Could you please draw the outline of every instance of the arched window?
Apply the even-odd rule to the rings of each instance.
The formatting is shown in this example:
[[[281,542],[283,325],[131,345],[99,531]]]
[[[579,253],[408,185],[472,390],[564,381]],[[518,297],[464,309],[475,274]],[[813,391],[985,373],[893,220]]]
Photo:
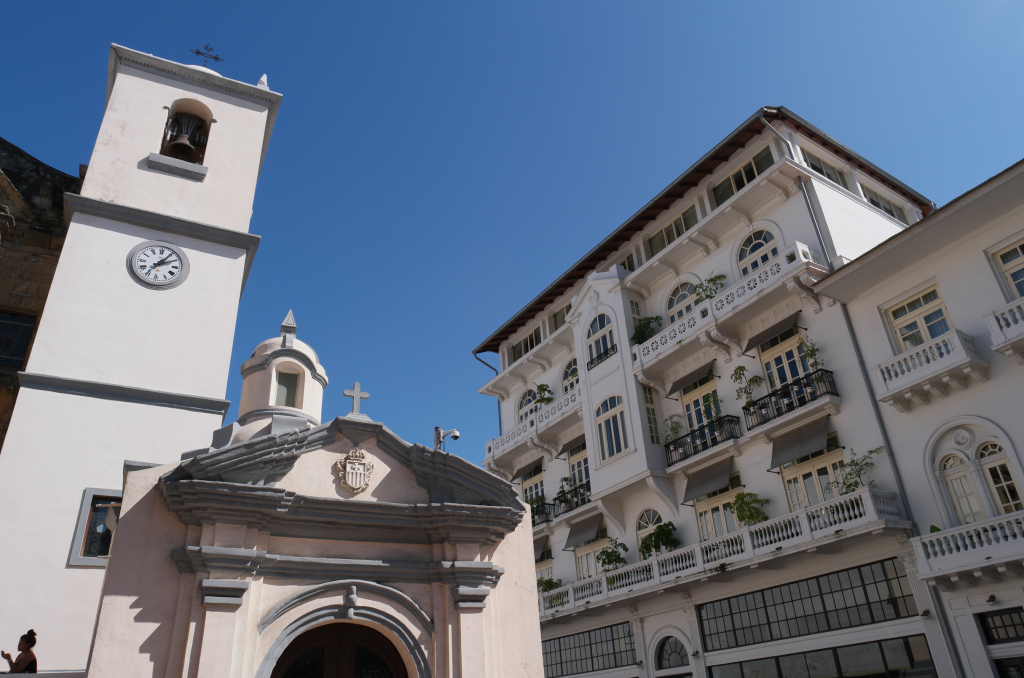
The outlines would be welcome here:
[[[663,641],[660,645],[657,654],[657,667],[659,670],[684,666],[689,666],[689,658],[682,642],[674,636],[670,636]]]
[[[1004,514],[1024,510],[1024,504],[1018,491],[1003,448],[998,443],[989,442],[982,445],[978,451],[978,457],[981,462],[985,477],[989,484],[997,508]]]
[[[962,456],[955,454],[950,454],[942,460],[941,467],[943,476],[961,524],[968,524],[984,518],[977,496],[968,465]]]
[[[593,361],[598,357],[606,355],[615,345],[613,334],[611,318],[605,314],[599,314],[591,323],[588,330],[587,336],[589,356],[589,361]]]
[[[204,161],[208,138],[213,117],[210,109],[202,103],[193,99],[181,99],[174,102],[170,107],[159,154],[202,166]]]
[[[695,304],[694,298],[696,293],[694,285],[688,281],[680,284],[673,289],[668,302],[668,311],[669,323],[672,324],[692,312]]]
[[[528,389],[521,397],[518,410],[518,421],[523,422],[533,413],[540,409],[536,402],[537,398],[537,393],[532,389]]]
[[[765,230],[759,230],[752,233],[745,238],[741,245],[738,257],[740,269],[742,277],[746,277],[763,266],[778,255],[778,246],[773,235]]]
[[[648,534],[652,533],[657,526],[663,522],[662,518],[656,510],[648,508],[641,512],[637,520],[636,528],[637,530],[637,540],[638,546],[641,545],[642,541]],[[641,556],[646,558],[655,555],[652,551],[645,555],[642,548],[640,548]]]
[[[575,389],[579,382],[579,373],[576,358],[572,358],[566,365],[563,371],[562,382],[563,390],[563,394],[566,394]]]
[[[623,400],[620,396],[610,396],[596,410],[597,421],[596,426],[602,460],[608,459],[628,449],[628,443],[625,424]]]

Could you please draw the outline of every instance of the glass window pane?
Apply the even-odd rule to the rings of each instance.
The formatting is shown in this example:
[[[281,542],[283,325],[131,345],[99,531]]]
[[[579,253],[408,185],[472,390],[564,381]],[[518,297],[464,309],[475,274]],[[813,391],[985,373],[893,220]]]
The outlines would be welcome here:
[[[712,678],[744,678],[741,672],[739,664],[730,664],[730,665],[711,667],[711,674]]]
[[[761,659],[742,663],[743,678],[779,678],[779,675],[774,657],[769,659]]]
[[[278,373],[277,390],[275,405],[280,406],[294,407],[296,392],[298,374]]]
[[[910,658],[907,653],[906,645],[903,638],[880,641],[885,658],[886,663],[889,670],[905,670],[913,668]]]
[[[877,642],[863,644],[837,648],[837,654],[844,678],[864,677],[863,678],[878,676],[884,678],[886,674],[880,647]]]
[[[807,663],[809,678],[838,678],[838,672],[834,655],[832,650],[820,650],[822,651],[809,652],[804,655],[806,659]]]
[[[120,498],[94,496],[91,502],[89,517],[81,553],[82,557],[108,557],[113,533],[120,513]]]
[[[715,187],[713,191],[716,205],[721,205],[726,201],[735,193],[730,179],[726,179]]]
[[[784,656],[779,658],[779,662],[782,674],[787,678],[810,678],[807,668],[807,663],[803,654]]]
[[[758,175],[770,167],[774,162],[770,147],[766,147],[753,157],[753,164],[756,169]]]

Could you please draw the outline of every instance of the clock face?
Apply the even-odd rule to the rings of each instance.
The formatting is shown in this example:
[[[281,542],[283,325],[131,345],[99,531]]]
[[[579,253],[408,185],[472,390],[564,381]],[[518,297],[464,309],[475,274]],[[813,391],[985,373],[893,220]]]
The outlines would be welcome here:
[[[133,249],[128,257],[127,265],[137,282],[148,288],[168,289],[182,283],[189,271],[189,262],[181,249],[164,242],[151,241],[142,243]]]

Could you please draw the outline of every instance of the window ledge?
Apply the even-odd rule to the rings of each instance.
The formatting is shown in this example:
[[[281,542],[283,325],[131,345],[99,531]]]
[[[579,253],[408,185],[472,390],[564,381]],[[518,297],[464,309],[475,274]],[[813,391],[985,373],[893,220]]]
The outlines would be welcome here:
[[[759,426],[740,441],[741,448],[753,441],[759,441],[765,444],[771,444],[774,438],[782,434],[796,429],[811,421],[826,415],[836,416],[839,412],[842,400],[838,395],[827,395],[791,411],[784,415]]]
[[[991,345],[992,350],[1011,358],[1020,365],[1024,365],[1024,300],[1017,299],[1009,304],[984,316],[990,331]]]
[[[184,161],[155,153],[151,153],[148,158],[148,165],[150,169],[156,170],[199,181],[203,181],[207,175],[208,167]]]

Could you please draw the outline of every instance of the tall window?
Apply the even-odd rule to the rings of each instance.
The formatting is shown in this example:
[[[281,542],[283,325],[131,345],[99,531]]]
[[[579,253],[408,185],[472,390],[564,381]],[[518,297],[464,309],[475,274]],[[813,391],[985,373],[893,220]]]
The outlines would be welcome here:
[[[0,312],[0,366],[23,369],[35,326],[35,316],[30,316]]]
[[[742,243],[738,255],[739,264],[742,277],[748,276],[778,256],[778,247],[773,234],[765,230],[758,230],[747,236]]]
[[[689,666],[690,662],[685,648],[682,642],[678,639],[674,637],[668,637],[660,645],[658,651],[658,663],[657,667],[659,670],[685,666]]]
[[[633,327],[634,329],[639,325],[642,318],[642,311],[639,302],[635,300],[630,299],[629,301],[631,314],[633,323]]]
[[[687,431],[693,431],[721,414],[721,408],[717,393],[717,385],[714,376],[710,373],[697,381],[684,387],[681,392],[681,399],[683,406]]]
[[[276,394],[275,405],[280,406],[295,407],[296,394],[299,374],[278,372],[277,377],[277,390]]]
[[[888,315],[902,351],[908,351],[948,332],[952,329],[948,319],[948,314],[937,288],[932,288],[920,296],[889,310]]]
[[[649,256],[653,256],[664,249],[676,239],[682,237],[684,233],[694,227],[698,220],[696,206],[692,205],[667,225],[655,233],[648,241]]]
[[[537,393],[532,389],[527,389],[520,398],[518,412],[518,420],[520,423],[526,420],[532,414],[538,411],[539,407],[537,401]]]
[[[557,330],[565,324],[566,320],[570,313],[571,307],[571,303],[569,303],[555,311],[552,316],[552,331]]]
[[[536,573],[538,579],[549,579],[553,578],[553,556],[551,548],[549,547],[544,549],[540,557],[535,562]]]
[[[977,497],[973,482],[970,476],[970,470],[962,456],[955,454],[947,456],[942,462],[941,468],[952,500],[961,524],[968,524],[976,521],[984,517]]]
[[[589,359],[593,360],[609,351],[615,344],[613,333],[611,318],[605,314],[599,314],[590,324],[587,335]]]
[[[576,546],[574,550],[577,566],[577,577],[579,581],[595,576],[600,573],[600,566],[596,561],[596,554],[608,545],[607,527],[602,526],[595,537]]]
[[[829,179],[831,181],[839,185],[848,190],[848,185],[844,173],[816,156],[803,149],[801,149],[804,160],[813,170]]]
[[[636,270],[634,256],[631,252],[625,256],[626,257],[617,263],[628,271],[632,272]]]
[[[1021,242],[1008,249],[1001,252],[997,255],[997,259],[1002,271],[1016,298],[1024,297],[1024,242]]]
[[[657,413],[655,402],[655,395],[653,389],[647,386],[642,387],[645,406],[645,411],[650,440],[654,444],[660,444],[660,438]]]
[[[121,497],[112,497],[94,496],[90,503],[90,511],[79,556],[86,558],[104,558],[109,557],[113,533],[117,525],[121,508]]]
[[[749,161],[742,166],[738,171],[714,187],[713,192],[715,199],[716,205],[721,205],[733,195],[771,166],[774,162],[770,148],[766,146]]]
[[[741,486],[738,473],[730,476],[728,486],[719,489],[697,498],[694,504],[698,517],[698,524],[702,541],[706,541],[724,536],[737,530],[737,523],[732,510],[731,501]]]
[[[695,286],[689,282],[685,282],[677,285],[672,291],[669,297],[668,306],[668,310],[669,324],[676,322],[693,311],[695,304],[695,297],[696,293]]]
[[[904,224],[908,223],[904,210],[899,206],[893,203],[866,186],[862,184],[862,188],[865,197],[871,204],[897,219]]]
[[[618,396],[612,396],[605,400],[596,410],[597,421],[596,426],[599,441],[602,461],[608,459],[628,449],[628,444],[624,413],[623,399]]]
[[[517,361],[534,348],[541,342],[541,331],[538,326],[534,331],[518,342],[512,345],[509,351],[509,365]]]
[[[782,465],[781,471],[790,506],[793,511],[802,508],[815,505],[835,498],[834,482],[841,480],[845,465],[842,449],[838,445],[838,439],[830,435],[825,449],[821,450]]]
[[[523,493],[526,500],[531,501],[541,501],[544,497],[544,488],[543,484],[542,467],[537,468],[524,474],[522,481]]]
[[[759,349],[767,378],[769,390],[773,390],[811,372],[805,356],[798,328],[794,327],[760,344]]]
[[[566,365],[563,371],[562,380],[563,394],[566,394],[575,389],[579,382],[579,372],[576,358],[572,358]]]
[[[570,469],[570,478],[571,482],[574,487],[579,486],[589,481],[589,468],[588,464],[586,443],[584,442],[569,450],[568,458]]]
[[[985,476],[997,508],[1003,514],[1024,510],[1024,506],[1009,467],[1006,455],[1002,447],[998,443],[990,442],[979,447],[978,456],[981,461]]]
[[[643,538],[652,533],[659,524],[662,524],[663,520],[658,511],[648,508],[641,512],[637,520],[636,528],[637,532],[637,541],[638,545],[642,542]],[[651,553],[650,555],[653,556],[658,554]]]

